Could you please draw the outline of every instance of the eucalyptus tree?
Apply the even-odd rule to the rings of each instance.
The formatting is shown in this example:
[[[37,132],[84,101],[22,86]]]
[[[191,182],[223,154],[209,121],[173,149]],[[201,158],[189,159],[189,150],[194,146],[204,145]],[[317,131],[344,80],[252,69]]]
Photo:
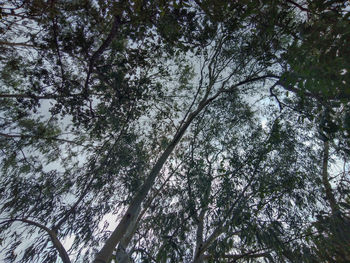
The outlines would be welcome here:
[[[235,92],[229,95],[230,99],[221,98],[197,120],[193,124],[190,134],[186,138],[186,142],[176,154],[176,158],[180,159],[179,167],[170,174],[169,182],[155,198],[142,223],[144,227],[137,230],[135,242],[130,248],[130,254],[147,262],[218,262],[229,262],[240,259],[244,262],[250,259],[264,257],[272,262],[294,259],[293,255],[300,245],[297,240],[310,224],[306,216],[317,210],[316,203],[321,191],[318,181],[320,170],[318,152],[301,142],[299,136],[303,136],[303,141],[313,142],[305,130],[303,135],[296,129],[294,120],[289,122],[280,116],[263,129],[256,119],[252,118],[252,113]]]
[[[141,19],[137,14],[145,15],[141,10],[121,21],[115,3],[93,2],[71,3],[63,1],[53,2],[49,5],[44,1],[14,1],[2,7],[3,27],[2,35],[3,41],[1,106],[2,110],[2,173],[7,176],[2,177],[2,216],[7,218],[2,223],[2,229],[7,230],[13,222],[21,222],[38,228],[46,234],[38,237],[25,252],[24,259],[54,261],[58,250],[62,261],[70,261],[58,238],[74,235],[73,249],[81,250],[83,243],[96,245],[99,237],[94,232],[104,215],[128,202],[132,189],[136,189],[142,179],[142,171],[148,164],[148,155],[135,133],[134,122],[147,108],[146,102],[153,97],[162,98],[160,86],[153,80],[166,74],[166,70],[153,64],[157,56],[156,41],[145,41],[153,35],[147,29],[147,24],[143,22],[143,28],[132,29]],[[10,259],[16,259],[16,247],[22,237],[15,231],[8,235],[13,246],[6,247]],[[48,244],[47,234],[57,251],[45,249]],[[156,4],[151,12],[159,13],[161,7]],[[30,234],[34,230],[30,226],[25,234]],[[126,9],[130,16],[133,10]],[[132,24],[129,19],[135,20]]]
[[[348,231],[350,223],[349,210],[349,182],[346,162],[344,159],[344,166],[341,172],[335,175],[330,178],[329,168],[329,163],[332,155],[339,155],[335,158],[340,159],[339,150],[337,154],[330,154],[330,142],[325,140],[324,145],[322,171],[322,180],[324,191],[324,195],[327,202],[327,210],[322,213],[319,213],[317,220],[310,229],[310,232],[316,228],[317,232],[310,241],[314,249],[310,257],[313,261],[326,262],[331,261],[342,262],[346,262],[350,260],[350,250],[348,245],[350,240]]]
[[[305,17],[304,22],[300,24],[300,30],[286,53],[289,68],[281,79],[281,84],[285,90],[299,94],[295,103],[291,100],[279,101],[282,106],[298,108],[306,118],[314,121],[319,127],[319,138],[323,141],[322,166],[322,173],[323,195],[326,202],[324,213],[318,214],[318,218],[311,232],[317,230],[315,235],[310,242],[315,250],[311,251],[307,249],[305,254],[311,256],[304,259],[313,262],[326,262],[330,261],[345,262],[349,260],[348,237],[349,212],[348,199],[349,179],[347,173],[347,162],[349,151],[348,128],[349,116],[348,112],[349,92],[348,86],[349,78],[349,35],[350,26],[348,9],[349,3],[342,1],[329,2],[325,1],[311,1],[306,4],[296,6]],[[335,169],[335,163],[344,162],[343,169]]]
[[[126,251],[136,232],[145,230],[140,223],[153,203],[161,194],[161,189],[171,182],[167,175],[176,171],[175,165],[182,162],[177,153],[187,148],[186,135],[195,134],[191,126],[200,118],[208,120],[212,111],[220,107],[216,104],[228,105],[236,103],[235,97],[241,97],[256,84],[261,85],[252,97],[261,97],[266,88],[263,83],[271,78],[285,85],[285,78],[280,79],[279,74],[289,65],[282,55],[291,42],[290,38],[298,27],[295,10],[299,8],[294,1],[259,2],[255,1],[85,1],[79,2],[38,0],[34,1],[12,1],[2,6],[1,47],[4,51],[1,60],[1,121],[2,166],[1,191],[2,232],[11,244],[5,248],[9,260],[15,261],[22,240],[36,231],[40,232],[22,255],[23,261],[56,261],[58,254],[64,263],[74,259],[88,261],[95,257],[94,262],[108,262],[116,249],[117,258],[127,258]],[[257,153],[263,146],[251,151],[249,144],[265,143],[259,138],[250,137],[243,143],[246,148],[236,154],[251,153],[254,159],[244,164],[259,169],[265,164],[261,159],[270,152]],[[248,186],[252,201],[262,188],[254,193],[245,176],[261,180],[259,174],[250,171],[233,178]],[[108,228],[108,223],[103,225],[106,214],[120,221],[115,229]],[[74,238],[72,249],[67,251],[60,242],[69,237]],[[223,206],[227,227],[232,210]],[[212,225],[220,219],[214,216],[207,228],[213,229]],[[248,213],[249,203],[244,203],[241,213]],[[21,234],[14,226],[28,226]],[[223,130],[231,128],[229,123],[222,123]],[[187,163],[187,174],[191,174],[191,163]],[[261,207],[262,214],[272,208]],[[205,187],[212,188],[208,179]],[[250,115],[241,120],[250,120]],[[50,241],[54,248],[47,247]],[[230,114],[241,114],[239,110]],[[256,203],[250,209],[256,209]]]
[[[212,39],[212,43],[206,49],[202,49],[204,54],[204,61],[198,73],[199,79],[195,85],[192,85],[196,91],[182,120],[175,133],[146,178],[143,185],[135,196],[126,212],[115,230],[97,255],[95,262],[106,262],[113,250],[123,237],[128,230],[131,224],[137,215],[141,204],[154,184],[157,177],[170,155],[174,150],[195,118],[201,114],[214,101],[221,97],[225,92],[232,92],[242,86],[245,86],[258,81],[265,80],[271,76],[272,65],[276,65],[277,57],[272,55],[273,51],[287,42],[281,41],[277,41],[276,46],[260,46],[259,43],[265,43],[265,39],[259,42],[260,37],[271,37],[274,35],[270,32],[264,33],[264,29],[257,30],[258,35],[246,30],[250,26],[253,28],[259,18],[265,23],[272,22],[267,20],[266,15],[281,23],[282,19],[289,19],[285,12],[278,13],[276,6],[268,6],[263,12],[253,4],[241,9],[231,3],[221,3],[221,7],[217,10],[210,2],[208,6],[198,3],[201,8],[210,15],[213,7],[215,16],[211,19],[216,25],[216,34]],[[232,18],[242,17],[241,21],[229,20]],[[281,34],[285,33],[282,28]],[[227,13],[228,19],[225,18]]]

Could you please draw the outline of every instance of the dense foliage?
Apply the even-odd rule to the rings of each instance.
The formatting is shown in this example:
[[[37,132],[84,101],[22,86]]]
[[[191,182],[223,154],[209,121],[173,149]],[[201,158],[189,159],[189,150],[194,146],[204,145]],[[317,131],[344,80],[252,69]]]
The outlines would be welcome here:
[[[346,1],[311,1],[247,0],[237,1],[183,0],[177,1],[117,0],[113,1],[13,0],[0,4],[0,144],[1,148],[0,207],[0,260],[7,262],[194,262],[350,262],[349,176],[347,160],[350,152],[349,69],[350,40],[349,5]]]

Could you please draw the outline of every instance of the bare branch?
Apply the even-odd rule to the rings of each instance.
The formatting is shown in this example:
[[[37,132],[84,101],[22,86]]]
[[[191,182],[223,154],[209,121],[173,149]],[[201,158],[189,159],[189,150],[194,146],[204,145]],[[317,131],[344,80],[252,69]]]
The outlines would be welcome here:
[[[301,10],[306,12],[308,13],[312,12],[310,10],[302,6],[294,1],[290,0],[287,0],[285,1],[293,5]]]
[[[75,144],[81,146],[87,147],[87,146],[76,142],[71,140],[61,138],[57,138],[57,136],[53,137],[44,137],[31,135],[19,134],[11,134],[1,133],[0,131],[0,136],[2,136],[8,138],[31,138],[35,139],[52,140],[67,143]]]
[[[102,54],[107,48],[115,37],[117,33],[119,25],[121,24],[120,17],[116,15],[113,22],[112,28],[109,34],[105,40],[95,53],[92,55],[89,62],[88,71],[85,83],[84,90],[84,94],[87,95],[88,93],[88,88],[90,77],[94,67],[95,63],[99,56],[103,55]]]

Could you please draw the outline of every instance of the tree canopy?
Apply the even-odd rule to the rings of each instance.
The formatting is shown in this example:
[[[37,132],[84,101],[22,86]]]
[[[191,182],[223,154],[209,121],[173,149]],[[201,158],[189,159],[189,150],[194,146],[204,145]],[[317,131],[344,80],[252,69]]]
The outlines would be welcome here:
[[[349,166],[347,160],[350,152],[349,69],[350,41],[349,3],[345,1],[311,1],[247,0],[239,1],[183,0],[177,1],[117,0],[113,1],[16,0],[0,3],[0,143],[1,147],[0,160],[0,260],[7,262],[91,262],[95,263],[128,262],[350,262]]]

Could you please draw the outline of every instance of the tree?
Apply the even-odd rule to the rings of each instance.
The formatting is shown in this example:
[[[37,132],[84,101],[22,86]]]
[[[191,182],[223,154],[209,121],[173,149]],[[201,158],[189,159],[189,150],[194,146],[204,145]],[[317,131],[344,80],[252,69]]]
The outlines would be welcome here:
[[[313,183],[319,172],[317,162],[308,163],[310,150],[294,143],[296,137],[290,124],[282,125],[276,119],[271,130],[264,130],[251,119],[251,115],[241,101],[233,96],[229,103],[223,98],[212,105],[212,110],[194,123],[192,135],[182,147],[183,152],[179,153],[183,161],[171,175],[168,186],[162,189],[142,224],[147,226],[139,230],[136,246],[130,252],[136,254],[145,261],[165,262],[169,259],[173,262],[201,262],[205,260],[211,262],[228,259],[235,260],[262,257],[276,261],[278,257],[285,258],[283,254],[298,232],[302,232],[305,225],[301,224],[306,203],[302,200],[308,185],[315,187]],[[290,229],[285,228],[286,222],[296,222]],[[312,201],[309,197],[308,207],[312,208]],[[280,158],[275,155],[278,151]]]
[[[295,10],[301,6],[292,1],[239,1],[87,1],[14,1],[1,7],[1,15],[4,19],[1,43],[4,54],[1,59],[1,70],[2,148],[1,211],[3,215],[2,234],[13,233],[5,248],[9,260],[55,261],[59,255],[63,262],[71,262],[73,251],[77,253],[74,259],[95,262],[126,261],[140,253],[149,259],[176,261],[191,254],[174,244],[171,238],[164,236],[169,218],[175,213],[183,216],[173,222],[179,228],[175,234],[195,240],[192,261],[265,257],[274,260],[290,257],[287,241],[301,231],[293,222],[278,222],[275,212],[283,219],[294,208],[281,204],[281,198],[295,198],[299,213],[311,213],[304,207],[306,190],[312,191],[307,182],[315,173],[313,150],[305,143],[313,141],[302,128],[315,127],[309,122],[294,132],[286,132],[299,120],[288,121],[290,114],[281,113],[279,118],[262,103],[260,108],[265,119],[273,119],[265,129],[253,123],[259,121],[256,105],[251,105],[252,98],[264,98],[270,94],[281,103],[273,88],[278,85],[295,93],[295,97],[314,102],[315,96],[298,92],[284,69],[292,64],[288,52],[293,49],[292,38],[299,33],[300,21]],[[135,245],[135,237],[151,230],[148,235],[156,241],[158,252],[146,245]],[[297,178],[292,178],[288,160],[299,161],[297,155],[304,152],[306,160],[300,164]],[[178,201],[179,195],[190,204],[164,212],[162,202]],[[17,255],[22,239],[40,231],[21,255]],[[106,216],[115,214],[119,224],[109,232]],[[60,242],[69,237],[74,237],[72,248],[68,252]],[[18,222],[27,226],[21,234],[13,228]],[[210,207],[208,199],[218,189],[217,197],[210,200],[216,207]],[[235,198],[225,206],[225,201],[231,194]],[[178,187],[167,186],[180,178]],[[277,81],[269,90],[265,84],[270,84],[272,80]],[[234,157],[227,163],[228,153],[234,153]],[[16,42],[24,32],[24,42]],[[258,223],[266,219],[268,228]],[[204,229],[213,236],[209,238],[203,234]],[[204,222],[204,216],[210,214],[210,221]],[[233,136],[224,132],[233,129]],[[159,224],[149,225],[158,219]],[[300,184],[300,191],[293,188]],[[147,242],[143,236],[139,242]],[[317,189],[317,181],[312,188]],[[302,222],[299,216],[295,221]]]
[[[308,119],[317,118],[320,123],[320,127],[322,131],[322,136],[328,138],[331,134],[338,133],[343,133],[347,134],[348,111],[346,105],[349,99],[349,92],[348,88],[349,76],[348,68],[349,64],[347,57],[349,53],[349,35],[346,33],[349,28],[349,13],[345,11],[349,4],[341,0],[332,2],[322,1],[317,2],[311,1],[303,6],[295,5],[306,17],[300,25],[300,29],[297,35],[295,35],[293,41],[284,54],[288,63],[285,66],[285,70],[279,84],[288,92],[297,93],[297,107],[302,111],[309,112]],[[343,145],[344,148],[348,147]]]
[[[333,179],[337,179],[335,189],[332,187],[328,173],[328,169],[330,157],[330,142],[325,140],[323,151],[322,174],[322,182],[324,190],[324,194],[328,210],[320,212],[317,216],[317,220],[308,230],[308,232],[316,230],[314,235],[309,238],[308,241],[313,249],[306,254],[305,259],[309,262],[346,262],[350,259],[349,248],[349,235],[348,231],[349,227],[349,216],[348,195],[348,181],[346,178],[345,172],[337,175]],[[341,193],[336,196],[335,192]]]

